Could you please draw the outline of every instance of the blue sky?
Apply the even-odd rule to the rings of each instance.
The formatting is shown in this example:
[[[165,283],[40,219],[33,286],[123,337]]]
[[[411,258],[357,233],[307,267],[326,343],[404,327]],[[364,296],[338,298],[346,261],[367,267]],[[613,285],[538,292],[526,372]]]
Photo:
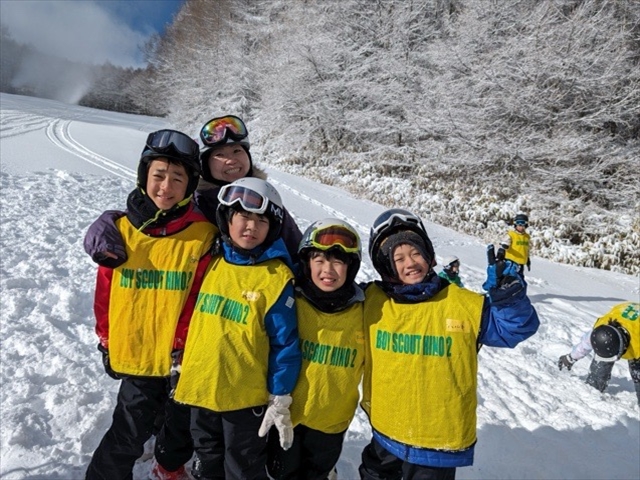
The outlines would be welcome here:
[[[108,61],[116,65],[125,67],[132,66],[139,67],[143,66],[142,47],[151,34],[162,32],[166,24],[171,22],[173,16],[179,9],[184,0],[0,0],[0,20],[8,29],[11,36],[18,42],[30,44],[46,53],[78,61],[99,64]]]
[[[143,32],[148,32],[150,28],[156,32],[161,32],[164,28],[166,24],[171,22],[172,17],[179,9],[184,0],[98,0],[94,2],[99,6],[111,12],[119,18],[125,21],[135,30]]]

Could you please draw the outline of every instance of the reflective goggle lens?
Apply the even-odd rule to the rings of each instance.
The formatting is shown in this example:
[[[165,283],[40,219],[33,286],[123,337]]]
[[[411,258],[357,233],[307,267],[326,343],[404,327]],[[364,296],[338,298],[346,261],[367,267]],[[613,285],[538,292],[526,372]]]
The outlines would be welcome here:
[[[199,152],[198,144],[188,136],[181,132],[173,130],[160,130],[149,134],[146,143],[147,147],[157,153],[168,153],[172,148],[181,155],[190,156],[198,156]]]
[[[525,221],[519,220],[515,222],[515,225],[520,226],[527,226],[527,222]]]
[[[244,123],[240,118],[233,116],[226,116],[212,119],[203,126],[200,135],[203,144],[207,146],[214,146],[225,142],[228,137],[234,140],[242,140],[248,136],[248,132]]]
[[[359,241],[357,235],[342,226],[337,225],[335,226],[329,226],[315,231],[311,236],[310,241],[313,247],[324,250],[337,246],[341,248],[348,253],[355,253],[359,251]]]
[[[220,191],[218,198],[221,204],[228,206],[238,203],[245,210],[253,213],[264,214],[268,205],[268,199],[267,199],[258,193],[243,186],[231,185],[225,185]]]
[[[419,224],[416,218],[412,216],[408,216],[404,214],[398,213],[393,213],[383,222],[376,226],[372,230],[374,234],[376,234],[381,231],[387,228],[392,226],[398,222],[403,222],[412,223],[416,225],[420,225]]]

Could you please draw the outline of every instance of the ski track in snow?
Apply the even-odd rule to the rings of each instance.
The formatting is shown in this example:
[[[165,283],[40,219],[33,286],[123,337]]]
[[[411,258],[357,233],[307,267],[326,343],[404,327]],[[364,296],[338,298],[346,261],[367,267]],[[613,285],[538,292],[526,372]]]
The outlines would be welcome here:
[[[67,120],[55,120],[48,125],[46,132],[48,138],[53,144],[91,164],[99,167],[116,176],[126,179],[136,178],[136,172],[131,169],[92,151],[79,143],[72,138],[69,131],[71,121]]]
[[[2,110],[2,114],[0,116],[0,139],[3,139],[16,136],[21,135],[44,128],[50,123],[50,119],[35,115],[12,110]]]

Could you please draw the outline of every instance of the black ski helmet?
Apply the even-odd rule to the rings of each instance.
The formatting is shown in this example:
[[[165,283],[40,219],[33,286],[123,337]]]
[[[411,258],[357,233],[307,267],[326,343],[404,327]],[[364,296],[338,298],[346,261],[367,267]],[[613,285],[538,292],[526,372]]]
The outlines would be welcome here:
[[[185,198],[191,196],[196,190],[200,176],[199,147],[197,143],[187,135],[175,130],[165,129],[150,133],[141,154],[137,174],[137,184],[142,190],[146,192],[149,163],[153,160],[159,158],[165,158],[171,163],[176,163],[182,165],[186,170],[188,177],[187,189],[185,194]]]
[[[529,226],[529,221],[528,216],[524,213],[521,212],[517,214],[516,215],[514,219],[514,226],[524,224],[525,228]]]
[[[597,360],[602,361],[610,362],[618,360],[626,351],[629,345],[630,339],[629,333],[616,321],[612,321],[608,324],[600,325],[593,330],[590,337],[591,344]]]
[[[216,211],[216,220],[222,237],[225,242],[232,244],[228,226],[232,213],[243,210],[264,215],[269,219],[269,231],[265,240],[262,245],[265,249],[273,243],[280,235],[284,217],[284,208],[280,195],[272,185],[264,180],[253,177],[244,177],[222,187],[218,194],[219,204]],[[249,199],[261,199],[260,206],[255,207],[247,205]]]
[[[349,285],[355,280],[361,264],[362,249],[360,237],[355,229],[348,223],[340,219],[334,218],[326,218],[321,220],[314,222],[306,229],[299,244],[298,253],[301,268],[305,276],[309,278],[309,256],[312,250],[315,249],[328,252],[339,252],[339,254],[344,255],[349,259],[348,272],[345,285]],[[325,234],[323,239],[321,234]]]
[[[371,227],[369,242],[369,255],[376,270],[383,278],[392,278],[396,276],[391,265],[386,261],[379,254],[382,242],[391,235],[400,231],[410,231],[415,233],[423,240],[426,250],[425,255],[425,259],[432,268],[436,265],[435,255],[432,243],[420,218],[407,210],[394,208],[387,210],[378,216]]]

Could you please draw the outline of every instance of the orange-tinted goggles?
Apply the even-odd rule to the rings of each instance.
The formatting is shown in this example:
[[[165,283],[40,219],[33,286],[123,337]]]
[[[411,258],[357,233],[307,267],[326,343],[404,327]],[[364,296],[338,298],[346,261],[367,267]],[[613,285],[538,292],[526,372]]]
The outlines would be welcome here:
[[[322,250],[327,250],[334,247],[338,247],[347,253],[358,253],[360,248],[359,239],[354,233],[340,225],[334,225],[321,228],[313,232],[310,237],[310,244],[315,248]]]

